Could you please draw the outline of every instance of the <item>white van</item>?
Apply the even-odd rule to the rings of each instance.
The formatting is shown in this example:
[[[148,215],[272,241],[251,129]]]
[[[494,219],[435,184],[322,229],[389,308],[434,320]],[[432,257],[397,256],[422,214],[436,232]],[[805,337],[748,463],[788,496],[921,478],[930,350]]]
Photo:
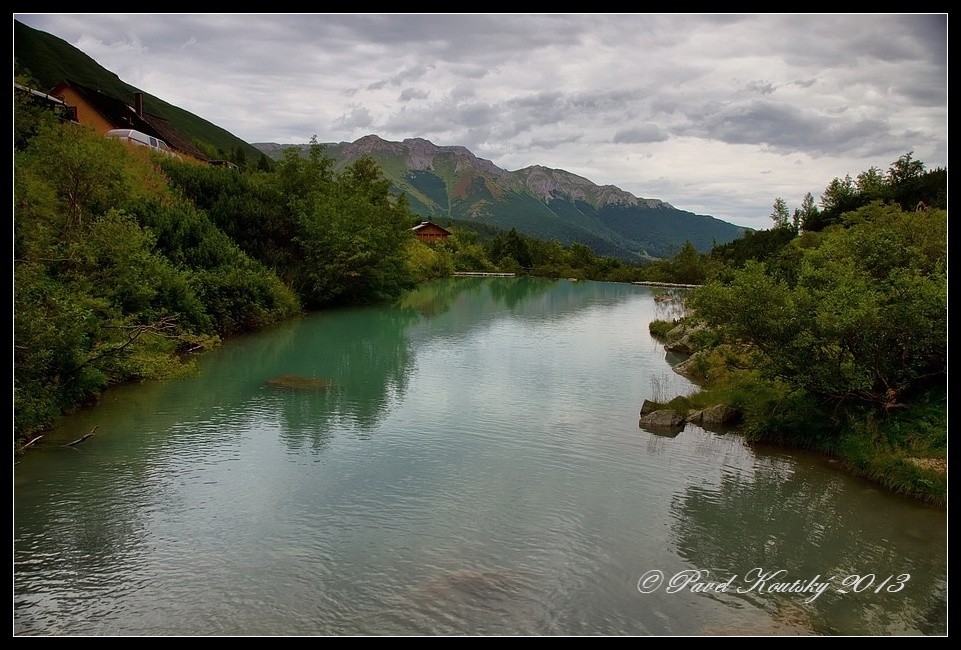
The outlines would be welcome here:
[[[163,140],[143,133],[133,129],[113,129],[104,134],[108,137],[117,138],[136,146],[146,146],[152,149],[169,156],[181,159]]]

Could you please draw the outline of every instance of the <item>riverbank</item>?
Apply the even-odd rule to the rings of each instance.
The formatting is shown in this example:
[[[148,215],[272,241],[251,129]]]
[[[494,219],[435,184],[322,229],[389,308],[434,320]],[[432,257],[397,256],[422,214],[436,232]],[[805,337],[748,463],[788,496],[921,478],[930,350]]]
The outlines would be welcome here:
[[[701,388],[694,395],[676,397],[660,406],[674,411],[681,417],[698,410],[722,404],[740,413],[741,424],[737,428],[748,440],[813,451],[837,461],[839,468],[899,494],[943,508],[947,500],[946,450],[947,438],[946,391],[936,386],[918,392],[898,408],[882,414],[868,408],[828,411],[812,397],[764,378],[751,366],[746,351],[715,344],[708,329],[686,326],[683,322],[651,321],[649,328],[652,336],[663,343],[666,350],[684,357],[671,367]]]

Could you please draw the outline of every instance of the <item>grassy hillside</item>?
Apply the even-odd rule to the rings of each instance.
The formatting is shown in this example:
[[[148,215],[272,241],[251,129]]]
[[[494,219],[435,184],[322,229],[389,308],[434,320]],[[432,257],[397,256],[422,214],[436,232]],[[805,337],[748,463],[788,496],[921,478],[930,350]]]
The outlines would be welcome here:
[[[99,90],[119,99],[132,101],[135,92],[143,92],[120,79],[117,75],[103,67],[90,57],[60,38],[14,21],[14,48],[15,74],[24,74],[36,82],[40,90],[49,90],[62,80],[69,79]],[[260,157],[260,151],[224,129],[200,117],[144,92],[144,102],[145,110],[169,121],[200,148],[229,152],[239,147],[245,152],[248,159],[255,160]]]

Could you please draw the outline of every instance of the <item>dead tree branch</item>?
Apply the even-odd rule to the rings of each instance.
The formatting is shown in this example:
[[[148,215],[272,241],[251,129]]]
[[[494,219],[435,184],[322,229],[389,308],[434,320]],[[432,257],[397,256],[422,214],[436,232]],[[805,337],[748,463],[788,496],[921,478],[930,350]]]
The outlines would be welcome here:
[[[100,425],[95,425],[91,431],[84,435],[80,438],[71,442],[67,443],[65,446],[73,447],[85,441],[94,435]]]

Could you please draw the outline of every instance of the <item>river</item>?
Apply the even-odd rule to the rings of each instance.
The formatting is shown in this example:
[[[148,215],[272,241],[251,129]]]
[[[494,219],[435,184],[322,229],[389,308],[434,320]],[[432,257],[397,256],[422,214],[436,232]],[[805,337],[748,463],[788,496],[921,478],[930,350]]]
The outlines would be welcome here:
[[[426,284],[394,305],[326,311],[231,341],[201,358],[192,377],[113,388],[98,405],[65,418],[36,445],[14,460],[14,633],[18,635],[720,635],[878,635],[947,633],[947,514],[853,479],[819,456],[748,444],[738,434],[712,432],[690,425],[673,438],[638,429],[641,402],[694,391],[693,385],[671,371],[663,349],[647,332],[651,319],[671,317],[674,303],[654,301],[655,290],[626,284],[468,277]],[[267,384],[285,374],[318,381],[298,389]],[[63,445],[96,427],[96,435],[74,448]]]

